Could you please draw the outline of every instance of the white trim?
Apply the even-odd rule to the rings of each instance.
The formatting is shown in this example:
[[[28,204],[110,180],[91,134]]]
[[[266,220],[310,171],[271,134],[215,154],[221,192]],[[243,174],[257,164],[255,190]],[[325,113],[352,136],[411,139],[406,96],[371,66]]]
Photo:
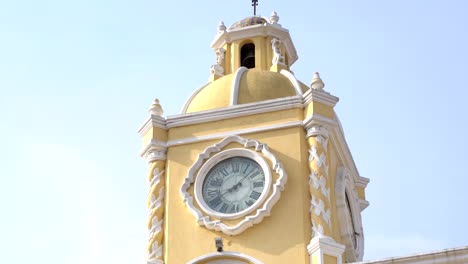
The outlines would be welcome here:
[[[368,184],[370,180],[369,178],[364,178],[366,177],[359,176],[355,183],[356,185],[357,186],[362,188],[366,188],[366,187]]]
[[[268,100],[246,104],[236,105],[224,108],[203,111],[192,113],[170,116],[166,120],[167,128],[179,127],[187,125],[198,124],[233,118],[246,116],[263,113],[303,107],[301,96],[292,96],[283,98]]]
[[[295,89],[297,95],[302,96],[302,90],[298,81],[293,74],[289,71],[282,69],[279,73],[286,77],[287,77],[290,82],[291,82]]]
[[[313,101],[316,102],[322,103],[329,106],[334,107],[339,100],[339,98],[330,94],[329,92],[312,89],[308,89],[304,94],[304,104],[306,105]]]
[[[154,115],[150,115],[150,116],[140,128],[138,131],[138,135],[141,137],[145,135],[151,128],[156,127],[166,130],[167,130],[166,121],[166,119],[160,116]]]
[[[142,148],[139,155],[141,157],[146,159],[148,163],[150,163],[157,160],[166,160],[167,156],[166,157],[167,147],[167,143],[165,142],[154,139],[152,139],[147,145]]]
[[[306,129],[315,125],[322,125],[330,127],[335,127],[337,124],[335,120],[329,118],[319,114],[312,114],[312,115],[303,121],[304,126]]]
[[[294,127],[302,127],[302,121],[292,121],[290,122],[276,124],[257,127],[242,129],[223,132],[212,134],[201,136],[171,140],[167,142],[167,146],[169,147],[177,145],[181,145],[193,143],[210,140],[223,138],[234,135],[242,135],[255,133],[273,130],[277,130],[282,129]]]
[[[199,157],[190,168],[186,176],[180,191],[183,201],[196,220],[198,224],[212,230],[221,231],[226,234],[231,235],[236,235],[241,233],[250,227],[261,222],[265,216],[269,216],[272,208],[279,199],[287,181],[287,175],[283,168],[282,164],[278,160],[274,154],[270,151],[267,145],[259,143],[258,141],[246,139],[238,136],[231,136],[225,138],[218,143],[210,146],[197,156]],[[193,204],[194,200],[189,190],[195,180],[195,174],[199,169],[213,153],[220,152],[224,147],[233,142],[243,145],[246,148],[251,148],[258,152],[261,152],[263,156],[269,160],[272,164],[271,168],[278,176],[276,180],[273,184],[271,194],[263,204],[256,211],[253,215],[246,216],[239,222],[233,226],[226,224],[221,220],[211,219],[210,216],[204,214]]]
[[[358,197],[354,188],[354,181],[348,170],[344,167],[339,167],[336,174],[335,187],[335,196],[338,222],[340,227],[341,237],[342,242],[346,245],[346,250],[345,254],[346,258],[346,262],[361,261],[364,254],[364,237],[361,216],[361,208]],[[348,200],[350,205],[349,210],[346,202],[346,195],[348,196]],[[353,247],[354,236],[356,236],[356,245]],[[351,211],[352,217],[349,216],[348,210]],[[359,234],[354,234],[355,232]]]
[[[208,83],[204,85],[195,91],[186,101],[181,111],[181,113],[186,113],[187,109],[191,102],[198,93],[204,88],[210,84],[211,83]]]
[[[231,91],[231,102],[230,104],[231,106],[239,104],[238,103],[238,95],[240,83],[240,81],[244,73],[248,70],[246,67],[242,66],[243,67],[238,68],[234,74],[233,79]]]
[[[207,255],[200,256],[186,263],[189,264],[197,264],[202,261],[206,261],[212,259],[216,259],[222,257],[233,258],[237,258],[241,260],[246,260],[252,263],[253,264],[263,264],[262,262],[252,257],[242,253],[237,252],[225,251],[221,251],[223,252],[218,252],[206,254]]]
[[[263,203],[267,196],[270,190],[270,186],[272,179],[271,171],[268,164],[260,155],[253,151],[246,149],[236,148],[222,151],[216,154],[204,163],[197,174],[194,185],[194,189],[195,199],[203,211],[209,215],[221,219],[237,219],[250,213]],[[202,191],[205,178],[211,169],[220,162],[231,157],[245,157],[253,160],[260,165],[264,173],[265,178],[264,187],[260,197],[248,208],[240,212],[233,214],[220,213],[213,210],[207,205],[203,197]]]
[[[337,264],[342,264],[342,255],[345,249],[345,246],[335,242],[332,238],[328,237],[323,237],[317,236],[312,239],[307,247],[307,250],[310,257],[310,263],[313,263],[312,259],[314,255],[317,255],[318,257],[319,264],[324,264],[324,254],[336,257],[337,259]]]

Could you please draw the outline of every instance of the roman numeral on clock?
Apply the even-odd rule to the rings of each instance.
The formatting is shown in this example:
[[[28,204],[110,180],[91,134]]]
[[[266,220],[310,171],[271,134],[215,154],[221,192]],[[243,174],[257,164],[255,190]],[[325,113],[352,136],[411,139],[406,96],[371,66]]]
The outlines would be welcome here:
[[[220,187],[222,185],[223,181],[223,180],[219,178],[216,178],[212,180],[209,183],[209,185],[217,187]]]
[[[251,177],[252,179],[261,173],[258,171],[255,172],[250,175],[250,179]]]
[[[210,207],[214,209],[219,205],[222,201],[220,196],[217,196],[217,197],[210,201],[209,202]]]
[[[232,172],[239,172],[239,163],[233,163],[232,166]]]
[[[262,181],[258,181],[260,182],[254,182],[253,184],[253,188],[263,187],[264,186],[264,182]]]
[[[228,209],[229,205],[225,203],[224,202],[219,210],[219,212],[224,213],[226,213],[227,209]]]
[[[245,203],[249,208],[252,204],[253,206],[254,201],[250,200],[247,200],[246,199]]]
[[[229,174],[229,172],[225,169],[227,168],[223,168],[222,170],[221,168],[221,172],[224,176],[228,176]]]
[[[235,213],[239,212],[239,204],[233,204],[231,208],[230,207],[230,211],[231,213]]]
[[[219,195],[220,191],[219,189],[208,189],[207,191],[207,195],[213,197]]]
[[[249,197],[255,200],[256,200],[260,197],[261,193],[256,191],[252,191],[252,192]]]

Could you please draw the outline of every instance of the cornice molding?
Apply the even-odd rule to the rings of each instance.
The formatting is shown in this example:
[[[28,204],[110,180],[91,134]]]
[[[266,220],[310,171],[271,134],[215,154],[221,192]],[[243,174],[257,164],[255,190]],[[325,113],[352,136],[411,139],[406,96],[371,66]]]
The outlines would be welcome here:
[[[138,131],[138,135],[141,137],[145,135],[151,128],[156,127],[166,130],[167,130],[166,121],[166,119],[160,116],[154,115],[150,115],[150,116],[140,128]]]
[[[361,188],[366,188],[368,184],[371,181],[369,180],[371,179],[360,176],[358,176],[357,180],[355,181],[355,185]]]
[[[303,101],[301,96],[290,96],[292,97],[281,98],[246,104],[234,105],[229,107],[198,112],[178,115],[170,116],[166,119],[167,128],[170,128],[215,121],[222,120],[229,118],[233,118],[246,116],[263,113],[303,107]]]
[[[275,124],[271,125],[257,127],[230,131],[201,136],[195,137],[186,138],[168,141],[166,145],[168,147],[193,143],[210,140],[219,139],[234,135],[242,135],[261,132],[289,128],[294,127],[298,127],[302,126],[302,121],[291,121],[293,122],[288,122]]]
[[[322,103],[328,106],[334,107],[339,100],[339,98],[330,94],[329,92],[312,89],[308,89],[304,95],[304,104],[307,105],[312,101]]]
[[[149,164],[154,161],[159,160],[166,160],[167,144],[166,142],[159,141],[155,139],[152,139],[147,145],[142,148],[139,155],[143,158],[146,159]]]

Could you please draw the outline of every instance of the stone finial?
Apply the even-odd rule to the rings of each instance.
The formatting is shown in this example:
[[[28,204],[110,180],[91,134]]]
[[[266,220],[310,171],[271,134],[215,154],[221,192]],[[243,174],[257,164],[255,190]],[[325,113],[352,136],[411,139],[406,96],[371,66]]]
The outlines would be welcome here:
[[[222,33],[226,31],[226,27],[223,21],[220,21],[217,27],[218,33]]]
[[[156,97],[150,107],[149,112],[151,115],[162,116],[163,112],[163,110],[158,99]]]
[[[278,20],[279,22],[279,17],[275,11],[273,11],[270,17],[270,23],[273,24],[277,24]]]
[[[323,91],[323,89],[325,85],[320,76],[318,72],[315,72],[314,75],[314,77],[311,84],[311,88],[317,90]]]

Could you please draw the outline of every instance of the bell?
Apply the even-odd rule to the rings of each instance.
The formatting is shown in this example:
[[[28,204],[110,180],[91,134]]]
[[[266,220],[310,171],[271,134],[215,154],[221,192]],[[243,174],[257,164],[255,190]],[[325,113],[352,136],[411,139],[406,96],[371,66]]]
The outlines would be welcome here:
[[[243,66],[250,69],[251,68],[255,68],[255,46],[252,44],[247,44],[243,46],[241,50],[241,66]]]
[[[255,57],[253,53],[249,54],[242,60],[242,66],[243,66],[250,69],[251,68],[255,68]]]

